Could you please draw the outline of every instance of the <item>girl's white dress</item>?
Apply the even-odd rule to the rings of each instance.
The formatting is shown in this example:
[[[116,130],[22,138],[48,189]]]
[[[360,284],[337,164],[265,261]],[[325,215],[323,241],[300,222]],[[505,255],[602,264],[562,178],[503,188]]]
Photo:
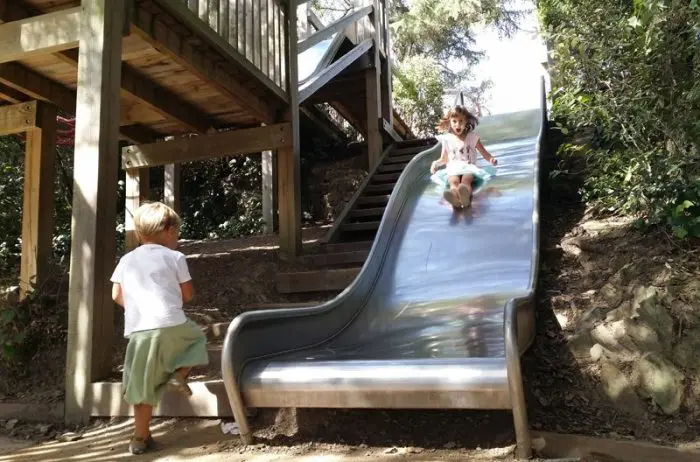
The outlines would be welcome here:
[[[483,169],[476,166],[477,154],[476,146],[479,141],[479,137],[473,132],[469,132],[463,141],[453,134],[449,133],[437,137],[443,146],[443,150],[447,149],[448,161],[445,168],[439,170],[431,176],[431,180],[440,186],[449,187],[448,177],[467,174],[471,174],[474,178],[473,185],[477,188],[492,176],[492,174]]]

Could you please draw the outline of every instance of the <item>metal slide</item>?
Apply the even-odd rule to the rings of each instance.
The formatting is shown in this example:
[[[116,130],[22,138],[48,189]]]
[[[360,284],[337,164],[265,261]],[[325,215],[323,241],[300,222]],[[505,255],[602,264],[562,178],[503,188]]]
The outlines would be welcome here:
[[[524,124],[511,123],[497,117],[482,122],[481,132],[487,133],[489,125],[506,134],[509,140],[484,137],[487,148],[499,158],[498,174],[474,197],[473,211],[454,214],[450,206],[441,203],[441,191],[429,180],[429,164],[439,157],[439,145],[417,155],[404,170],[392,194],[368,258],[355,281],[337,297],[319,306],[247,312],[234,319],[227,332],[222,358],[222,374],[232,409],[244,440],[251,443],[252,434],[246,418],[246,407],[414,408],[513,409],[519,457],[528,457],[531,451],[520,367],[520,354],[526,350],[534,336],[534,293],[538,256],[539,152],[544,138],[545,103],[542,109],[519,115]]]

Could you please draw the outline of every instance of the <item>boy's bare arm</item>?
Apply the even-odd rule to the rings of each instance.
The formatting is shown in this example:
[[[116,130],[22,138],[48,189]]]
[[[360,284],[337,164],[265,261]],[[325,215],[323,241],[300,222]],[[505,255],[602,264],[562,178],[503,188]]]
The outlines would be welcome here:
[[[183,302],[186,303],[190,302],[194,297],[195,293],[193,284],[191,280],[184,283],[180,284],[182,295]]]
[[[123,293],[121,287],[122,286],[118,283],[113,283],[112,292],[112,298],[114,302],[123,307],[124,307]]]

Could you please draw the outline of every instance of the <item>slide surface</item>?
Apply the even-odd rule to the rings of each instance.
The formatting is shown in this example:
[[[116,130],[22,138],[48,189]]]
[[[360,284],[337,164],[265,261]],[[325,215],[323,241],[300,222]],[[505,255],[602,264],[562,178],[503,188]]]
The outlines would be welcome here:
[[[329,407],[513,409],[524,406],[518,356],[528,347],[534,335],[534,306],[532,302],[538,255],[538,179],[543,109],[484,118],[477,129],[489,151],[499,159],[497,174],[475,193],[471,210],[456,213],[442,198],[442,189],[430,181],[429,164],[439,157],[439,145],[417,155],[404,170],[390,199],[368,259],[354,282],[334,299],[320,306],[243,313],[233,321],[227,334],[221,368],[236,420],[244,419],[245,407]],[[248,430],[247,424],[240,427],[243,437]],[[507,379],[517,374],[517,383]]]

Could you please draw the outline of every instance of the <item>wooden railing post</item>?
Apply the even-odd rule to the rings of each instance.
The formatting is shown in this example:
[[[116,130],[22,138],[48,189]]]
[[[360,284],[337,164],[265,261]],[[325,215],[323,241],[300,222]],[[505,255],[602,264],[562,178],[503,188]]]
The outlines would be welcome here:
[[[142,203],[149,199],[149,185],[150,177],[148,168],[130,169],[125,170],[125,221],[124,225],[125,237],[125,251],[127,252],[135,249],[138,245],[138,239],[135,230],[133,215],[134,213]]]
[[[392,75],[391,52],[391,36],[389,28],[389,22],[387,10],[387,0],[380,0],[381,8],[381,34],[383,38],[382,45],[384,53],[381,57],[381,85],[382,107],[382,117],[389,122],[390,126],[393,126],[393,103],[392,99],[393,91]]]

